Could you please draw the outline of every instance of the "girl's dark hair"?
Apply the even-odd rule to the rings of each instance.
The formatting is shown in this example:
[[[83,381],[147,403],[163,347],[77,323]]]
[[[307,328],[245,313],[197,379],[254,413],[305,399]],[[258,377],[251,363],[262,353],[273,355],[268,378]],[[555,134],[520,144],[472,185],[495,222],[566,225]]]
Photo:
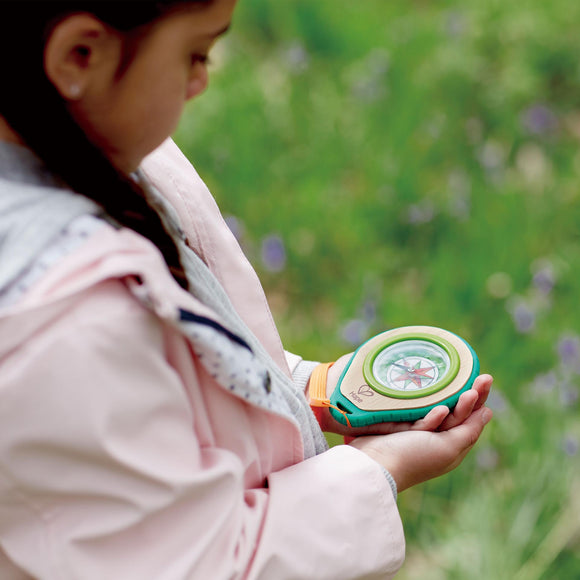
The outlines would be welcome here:
[[[2,3],[2,14],[0,18],[0,71],[3,87],[0,91],[0,114],[33,152],[57,175],[74,190],[92,199],[104,208],[105,212],[121,224],[132,229],[151,240],[160,250],[174,278],[185,289],[188,285],[175,242],[165,229],[159,216],[148,204],[139,185],[116,169],[101,151],[89,140],[70,114],[65,101],[47,77],[44,70],[44,46],[52,27],[68,14],[82,12],[91,13],[104,23],[121,32],[133,31],[183,4],[212,2],[208,0],[135,1],[127,0],[75,1],[43,1],[15,0]]]

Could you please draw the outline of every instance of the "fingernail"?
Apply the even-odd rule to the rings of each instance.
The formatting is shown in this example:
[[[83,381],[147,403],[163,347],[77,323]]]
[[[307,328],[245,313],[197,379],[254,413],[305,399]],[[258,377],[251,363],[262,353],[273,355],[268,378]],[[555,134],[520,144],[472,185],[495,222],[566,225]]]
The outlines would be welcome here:
[[[484,425],[486,425],[491,419],[493,415],[492,411],[488,408],[484,408],[482,412],[481,418]]]

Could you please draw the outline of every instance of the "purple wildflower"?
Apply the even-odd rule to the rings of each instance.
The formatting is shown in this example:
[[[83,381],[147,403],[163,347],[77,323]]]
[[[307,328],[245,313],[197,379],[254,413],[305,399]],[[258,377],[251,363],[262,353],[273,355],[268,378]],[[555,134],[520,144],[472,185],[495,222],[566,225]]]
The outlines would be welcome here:
[[[300,74],[308,69],[310,61],[309,55],[306,49],[302,43],[297,40],[289,45],[285,51],[284,58],[287,67],[291,73]]]
[[[503,144],[489,139],[482,147],[478,154],[479,161],[483,168],[488,172],[493,172],[502,169],[505,163],[506,155],[506,150]]]
[[[385,50],[377,49],[372,51],[362,60],[355,65],[347,74],[347,81],[350,85],[352,94],[355,98],[367,102],[374,102],[383,98],[387,93],[387,76],[390,64],[389,55]]]
[[[358,346],[365,340],[368,338],[368,325],[364,320],[358,319],[351,319],[344,326],[341,333],[343,339],[349,344],[353,346]]]
[[[270,235],[263,239],[261,252],[262,262],[266,269],[271,272],[278,272],[283,270],[286,264],[286,251],[283,241],[279,235]]]
[[[496,390],[492,390],[489,395],[487,401],[487,406],[495,412],[493,413],[502,413],[508,410],[508,404],[506,399],[500,392]]]
[[[555,283],[554,277],[552,272],[548,269],[544,269],[537,272],[533,277],[533,285],[543,294],[549,294],[553,288]]]
[[[513,307],[511,311],[512,318],[517,331],[524,334],[527,334],[531,332],[535,329],[536,319],[536,313],[523,301],[518,301]]]
[[[568,383],[564,383],[560,389],[560,397],[559,397],[562,407],[571,407],[575,406],[578,401],[579,397],[578,389],[574,386]]]
[[[557,349],[561,364],[564,366],[576,366],[580,361],[580,338],[574,334],[570,336],[566,336],[560,339],[558,343]]]
[[[377,306],[375,301],[369,298],[364,302],[362,306],[361,311],[363,318],[366,322],[371,323],[375,321],[377,314]]]
[[[555,371],[551,370],[551,371],[536,376],[533,381],[530,388],[533,399],[541,398],[549,395],[554,392],[559,382]]]
[[[445,16],[444,29],[448,36],[455,38],[461,37],[465,34],[467,27],[466,19],[463,13],[456,11],[449,11]]]
[[[418,225],[428,223],[432,221],[435,215],[435,208],[433,203],[429,200],[424,200],[418,203],[410,205],[408,209],[407,219],[409,224]]]
[[[540,260],[534,264],[532,283],[542,294],[547,295],[552,291],[556,281],[556,277],[553,265],[548,260]]]
[[[580,443],[577,437],[570,435],[566,435],[563,439],[561,444],[563,450],[565,454],[569,456],[573,456],[577,455],[580,448]]]
[[[558,120],[554,112],[549,107],[539,104],[537,104],[530,107],[523,112],[521,116],[521,122],[525,130],[532,134],[541,135],[554,132],[558,126]]]

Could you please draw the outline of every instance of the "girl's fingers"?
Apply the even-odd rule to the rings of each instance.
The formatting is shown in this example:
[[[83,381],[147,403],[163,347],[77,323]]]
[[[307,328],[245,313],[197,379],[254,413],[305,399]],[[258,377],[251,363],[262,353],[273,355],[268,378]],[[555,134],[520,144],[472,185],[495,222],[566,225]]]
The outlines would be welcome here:
[[[441,425],[439,428],[440,431],[448,430],[464,422],[473,412],[478,401],[479,395],[477,391],[472,388],[461,395],[453,412],[449,414],[445,421]]]
[[[491,419],[493,415],[492,411],[488,408],[484,407],[471,414],[468,419],[454,429],[448,431],[442,435],[453,440],[460,454],[464,454],[472,448],[477,441],[485,426]]]
[[[478,394],[479,398],[478,399],[474,410],[481,408],[485,403],[489,395],[493,381],[492,375],[484,374],[477,377],[474,383],[473,388]]]
[[[396,422],[386,423],[375,427],[374,431],[375,433],[390,434],[414,430],[415,431],[436,431],[441,425],[450,412],[448,407],[442,405],[434,408],[423,418],[414,422]],[[380,429],[384,426],[384,430]]]
[[[440,405],[431,410],[423,419],[418,420],[410,426],[411,430],[433,431],[439,428],[447,417],[448,417],[450,412],[449,408],[443,405]]]
[[[493,379],[490,375],[480,375],[474,382],[473,387],[468,391],[462,394],[452,414],[450,414],[439,428],[440,431],[448,430],[462,423],[472,414],[480,409],[484,406],[490,392]]]

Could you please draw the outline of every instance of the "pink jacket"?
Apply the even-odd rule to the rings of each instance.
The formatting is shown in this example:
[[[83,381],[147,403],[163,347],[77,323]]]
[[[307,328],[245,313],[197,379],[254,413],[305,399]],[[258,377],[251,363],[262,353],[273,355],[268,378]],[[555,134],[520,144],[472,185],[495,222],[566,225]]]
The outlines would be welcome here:
[[[0,313],[0,547],[0,579],[34,578],[50,580],[140,580],[229,579],[306,580],[391,579],[404,559],[404,536],[394,496],[381,468],[360,451],[343,444],[304,461],[301,434],[293,421],[236,398],[213,380],[170,315],[178,307],[221,323],[217,315],[174,283],[155,247],[133,232],[104,225],[83,246],[50,269],[17,304]],[[172,142],[168,142],[146,160],[144,171],[175,207],[190,243],[223,285],[236,309],[287,374],[300,358],[285,354],[255,273],[243,255],[203,183]],[[150,307],[145,309],[136,294],[146,292]],[[144,283],[137,289],[132,281],[137,274]]]

